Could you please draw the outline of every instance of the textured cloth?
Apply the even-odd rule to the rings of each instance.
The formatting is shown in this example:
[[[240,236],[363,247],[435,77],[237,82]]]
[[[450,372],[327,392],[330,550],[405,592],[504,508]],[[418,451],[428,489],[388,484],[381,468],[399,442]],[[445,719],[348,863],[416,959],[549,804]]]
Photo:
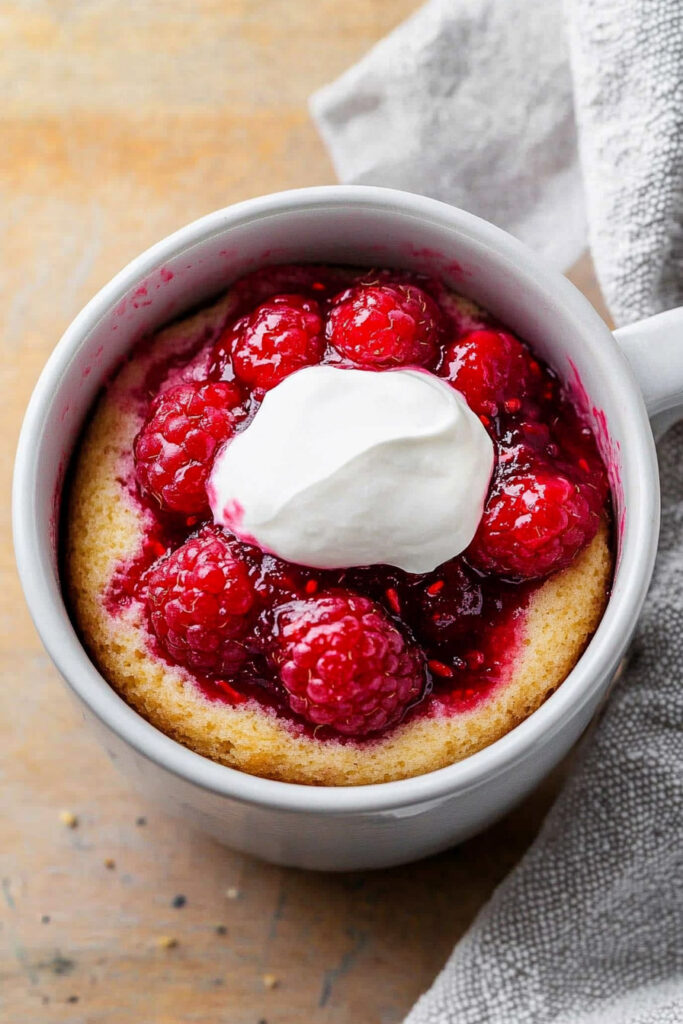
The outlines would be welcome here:
[[[311,108],[341,181],[360,184],[378,184],[426,194],[464,208],[509,230],[563,270],[578,258],[586,244],[585,205],[577,149],[570,73],[560,5],[542,0],[431,0],[332,85],[324,87],[311,98]]]
[[[463,207],[509,230],[561,269],[567,269],[586,245],[588,208],[591,245],[602,290],[617,324],[677,305],[683,279],[683,3],[679,0],[566,0],[572,74],[560,0],[432,0],[370,51],[361,62],[311,98],[311,108],[341,181],[377,184],[423,193]],[[575,94],[582,163],[580,167],[572,90]]]
[[[566,6],[580,135],[580,145],[589,217],[591,246],[601,285],[615,322],[624,323],[680,304],[683,296],[683,3],[679,0],[567,0]]]
[[[663,490],[662,536],[655,575],[627,671],[615,690],[599,724],[587,739],[580,761],[529,851],[496,892],[457,947],[433,987],[417,1004],[405,1024],[673,1024],[683,1022],[683,848],[681,843],[683,770],[681,724],[683,720],[683,459],[683,423],[672,430],[660,450]]]
[[[461,205],[510,230],[564,269],[577,257],[585,238],[585,205],[595,265],[612,314],[622,324],[683,302],[683,2],[679,0],[566,0],[566,35],[558,0],[432,0],[346,74],[312,98],[312,109],[342,180],[406,188]],[[409,1015],[406,1024],[681,1024],[683,1020],[683,714],[683,425],[672,430],[660,445],[663,503],[662,537],[655,575],[628,667],[535,843],[460,940],[443,972]],[[586,196],[582,198],[575,124]]]

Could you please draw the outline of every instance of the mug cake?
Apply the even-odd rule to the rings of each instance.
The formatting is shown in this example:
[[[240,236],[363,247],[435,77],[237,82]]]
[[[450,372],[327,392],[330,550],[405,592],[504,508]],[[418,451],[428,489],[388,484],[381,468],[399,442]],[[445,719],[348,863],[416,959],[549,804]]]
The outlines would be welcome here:
[[[613,569],[607,475],[590,426],[556,375],[526,344],[482,309],[434,279],[396,270],[299,265],[267,267],[236,282],[219,299],[139,341],[99,398],[76,451],[64,513],[63,579],[75,623],[93,660],[116,691],[155,727],[200,754],[242,771],[273,779],[315,785],[357,785],[409,778],[459,761],[503,736],[533,712],[566,679],[602,618]]]

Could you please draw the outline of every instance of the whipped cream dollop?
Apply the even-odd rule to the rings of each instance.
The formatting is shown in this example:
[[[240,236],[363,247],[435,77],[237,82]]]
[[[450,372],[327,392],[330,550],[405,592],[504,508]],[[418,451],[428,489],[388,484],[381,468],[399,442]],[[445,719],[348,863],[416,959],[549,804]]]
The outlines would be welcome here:
[[[379,372],[316,365],[293,373],[268,392],[249,426],[227,444],[217,456],[207,488],[214,519],[244,540],[294,563],[325,569],[387,563],[413,573],[428,572],[467,548],[480,521],[494,463],[492,440],[461,394],[440,379],[423,371],[406,369]]]

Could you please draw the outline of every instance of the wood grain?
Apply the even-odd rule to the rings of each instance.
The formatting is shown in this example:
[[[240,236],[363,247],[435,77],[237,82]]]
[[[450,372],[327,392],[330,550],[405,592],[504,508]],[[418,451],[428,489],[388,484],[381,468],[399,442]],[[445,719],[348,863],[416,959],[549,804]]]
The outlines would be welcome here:
[[[13,566],[8,501],[1,507],[0,580],[0,769],[2,777],[3,832],[0,847],[0,1019],[8,1024],[112,1024],[122,1022],[225,1024],[341,1024],[398,1021],[441,966],[454,943],[533,837],[557,785],[560,771],[532,799],[489,832],[443,856],[409,867],[373,874],[327,877],[264,866],[220,847],[146,807],[118,776],[83,727],[27,616]],[[28,0],[0,4],[2,127],[0,158],[2,361],[0,365],[0,484],[9,493],[13,452],[23,410],[48,352],[80,307],[126,260],[169,231],[221,205],[269,190],[334,181],[332,169],[306,112],[310,91],[348,66],[415,6],[414,0],[168,0],[163,4],[145,0]],[[599,303],[590,265],[584,262],[574,274],[581,287]],[[59,820],[63,809],[79,818],[74,829]]]

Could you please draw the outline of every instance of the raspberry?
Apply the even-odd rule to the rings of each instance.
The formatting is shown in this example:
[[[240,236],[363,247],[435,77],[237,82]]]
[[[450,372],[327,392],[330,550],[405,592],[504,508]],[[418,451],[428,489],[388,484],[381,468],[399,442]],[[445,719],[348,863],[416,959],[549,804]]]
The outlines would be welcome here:
[[[588,483],[576,484],[566,476],[543,466],[534,472],[514,474],[502,479],[489,498],[475,538],[467,551],[467,558],[475,568],[518,581],[540,579],[569,565],[582,547],[595,535],[599,524],[601,502],[598,490]]]
[[[443,565],[425,580],[419,604],[420,620],[420,631],[430,642],[439,646],[448,644],[459,639],[470,630],[481,614],[483,606],[483,595],[481,586],[466,570],[459,559],[453,559]]]
[[[222,334],[214,347],[210,372],[211,378],[219,378],[224,375],[231,362],[236,377],[252,389],[263,392],[270,390],[291,373],[305,366],[319,362],[324,352],[323,323],[320,307],[316,301],[297,294],[279,294],[263,303],[252,312],[238,320]]]
[[[202,515],[209,511],[205,485],[217,448],[232,435],[237,418],[234,409],[242,398],[235,383],[190,382],[173,387],[159,395],[152,404],[147,418],[134,442],[134,456],[137,479],[143,492],[154,498],[164,510],[189,516]]]
[[[421,656],[389,620],[381,608],[370,599],[345,591],[338,591],[282,605],[276,610],[277,646],[275,658],[291,709],[315,725],[327,725],[340,734],[360,737],[385,729],[399,720],[408,706],[420,696],[424,683],[424,669]]]
[[[256,596],[245,564],[222,531],[212,526],[205,526],[185,541],[183,545],[154,564],[146,576],[148,612],[152,628],[161,645],[174,661],[190,669],[224,675],[234,673],[246,659],[246,652],[239,640],[244,637],[251,623],[256,604]]]
[[[337,298],[329,314],[326,332],[328,341],[343,355],[359,366],[374,369],[383,369],[408,365],[424,366],[433,362],[443,328],[443,318],[434,300],[422,289],[412,284],[398,283],[360,286],[349,289]]]
[[[522,343],[512,335],[503,331],[483,329],[473,331],[451,343],[446,349],[440,375],[446,378],[452,386],[463,394],[471,409],[478,415],[494,416],[505,406],[506,398],[511,405],[509,412],[518,411],[521,406],[520,399],[525,397],[533,385],[535,376],[533,366],[537,367],[538,377],[542,373],[538,364],[534,364]]]

